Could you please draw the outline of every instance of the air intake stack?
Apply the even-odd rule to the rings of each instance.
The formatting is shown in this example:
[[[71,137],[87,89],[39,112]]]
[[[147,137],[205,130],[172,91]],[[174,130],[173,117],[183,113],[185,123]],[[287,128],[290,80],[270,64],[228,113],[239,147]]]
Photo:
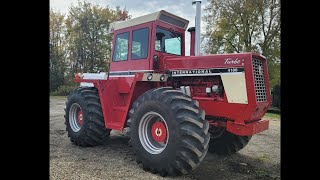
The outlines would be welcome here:
[[[201,30],[200,26],[201,22],[201,1],[199,0],[197,1],[193,1],[191,5],[196,4],[196,8],[195,25],[195,56],[199,56],[200,54],[200,34]],[[190,55],[192,54],[190,50]]]

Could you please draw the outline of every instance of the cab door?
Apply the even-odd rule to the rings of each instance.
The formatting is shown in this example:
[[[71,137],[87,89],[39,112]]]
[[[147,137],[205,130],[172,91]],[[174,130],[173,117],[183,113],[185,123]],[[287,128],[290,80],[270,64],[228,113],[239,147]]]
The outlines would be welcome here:
[[[150,60],[152,56],[151,52],[151,43],[152,23],[147,23],[145,24],[139,25],[132,27],[123,29],[116,32],[114,40],[113,39],[114,48],[112,56],[112,62],[110,66],[110,72],[115,71],[127,71],[132,73],[137,72],[150,71]]]

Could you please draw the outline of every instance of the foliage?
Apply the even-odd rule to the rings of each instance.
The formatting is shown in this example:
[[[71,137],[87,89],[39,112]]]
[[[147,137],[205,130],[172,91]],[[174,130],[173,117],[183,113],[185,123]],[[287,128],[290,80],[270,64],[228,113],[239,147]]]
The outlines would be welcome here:
[[[275,85],[272,90],[272,106],[274,107],[281,108],[281,100],[280,102],[281,96],[281,86],[279,85]]]
[[[50,9],[50,36],[49,34],[50,40],[49,44],[50,52],[50,59],[49,63],[50,73],[50,89],[51,91],[57,89],[60,85],[64,84],[64,74],[66,70],[65,62],[66,58],[65,48],[66,46],[64,34],[66,29],[65,30],[64,19],[64,15],[58,12],[54,12]]]
[[[79,86],[61,85],[63,86],[60,86],[57,88],[58,89],[52,92],[51,93],[52,96],[68,96],[70,93],[71,92]]]
[[[280,83],[280,24],[280,0],[227,0],[229,1],[221,0],[212,0],[205,9],[207,13],[203,20],[207,23],[204,36],[206,40],[205,48],[205,52],[213,54],[222,53],[258,52],[265,56],[268,61],[268,68],[271,87]]]
[[[108,33],[109,26],[111,22],[116,21],[123,20],[129,16],[126,15],[128,11],[122,10],[118,7],[116,11],[108,7],[104,8],[99,6],[95,6],[87,2],[81,2],[79,1],[77,6],[71,6],[69,10],[69,14],[66,20],[66,25],[68,30],[66,35],[68,39],[68,43],[69,45],[68,49],[70,53],[70,65],[72,73],[77,72],[87,72],[108,71],[109,58],[111,57],[111,45],[112,35]]]
[[[85,1],[78,1],[77,5],[72,5],[69,9],[67,15],[66,15],[50,10],[50,92],[54,91],[58,89],[58,87],[64,84],[72,85],[74,84],[72,80],[75,73],[82,72],[86,72],[109,71],[109,62],[111,55],[111,51],[112,35],[108,33],[109,26],[111,22],[125,20],[131,17],[126,9],[120,9],[120,7],[113,9],[109,7],[102,7],[98,5],[94,5]]]

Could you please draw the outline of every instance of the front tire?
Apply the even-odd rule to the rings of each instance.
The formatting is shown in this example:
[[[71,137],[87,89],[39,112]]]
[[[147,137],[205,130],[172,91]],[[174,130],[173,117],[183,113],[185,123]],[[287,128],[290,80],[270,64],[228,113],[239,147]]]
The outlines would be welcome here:
[[[106,129],[105,125],[101,106],[99,96],[97,89],[92,87],[88,87],[82,88],[80,87],[71,92],[66,103],[65,114],[65,119],[66,129],[71,141],[77,145],[82,146],[94,146],[103,144],[103,143],[109,135],[111,130]]]
[[[150,90],[140,96],[134,103],[129,113],[128,125],[130,128],[130,141],[129,141],[136,153],[137,162],[142,164],[143,168],[154,173],[158,173],[162,176],[173,176],[181,174],[185,174],[195,169],[203,160],[208,150],[208,144],[210,140],[210,136],[208,132],[209,126],[208,122],[204,120],[205,112],[199,108],[198,102],[193,100],[188,96],[179,91],[169,87]]]

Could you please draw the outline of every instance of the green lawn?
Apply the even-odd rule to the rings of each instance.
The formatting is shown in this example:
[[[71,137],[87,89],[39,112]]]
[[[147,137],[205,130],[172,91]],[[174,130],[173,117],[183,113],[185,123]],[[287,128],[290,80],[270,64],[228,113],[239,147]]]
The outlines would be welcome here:
[[[280,114],[272,113],[266,113],[264,117],[262,118],[267,119],[275,119],[280,120]]]

